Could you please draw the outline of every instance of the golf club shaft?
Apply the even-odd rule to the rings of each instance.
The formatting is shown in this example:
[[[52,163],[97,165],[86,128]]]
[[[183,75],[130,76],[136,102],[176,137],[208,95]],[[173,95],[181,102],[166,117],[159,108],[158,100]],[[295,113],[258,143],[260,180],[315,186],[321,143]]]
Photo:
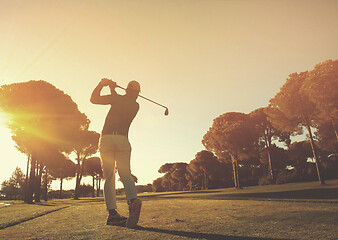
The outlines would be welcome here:
[[[168,109],[168,108],[156,102],[141,95],[138,96],[140,97],[151,102],[160,106],[166,109]],[[126,90],[126,89],[118,85],[115,86],[124,90]]]

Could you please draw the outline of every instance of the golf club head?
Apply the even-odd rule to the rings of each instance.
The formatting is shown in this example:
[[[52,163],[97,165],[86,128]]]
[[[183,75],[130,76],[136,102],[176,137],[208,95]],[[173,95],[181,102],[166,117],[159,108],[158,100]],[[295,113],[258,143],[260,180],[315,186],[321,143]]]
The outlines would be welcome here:
[[[164,114],[167,116],[169,113],[168,109],[167,107]]]

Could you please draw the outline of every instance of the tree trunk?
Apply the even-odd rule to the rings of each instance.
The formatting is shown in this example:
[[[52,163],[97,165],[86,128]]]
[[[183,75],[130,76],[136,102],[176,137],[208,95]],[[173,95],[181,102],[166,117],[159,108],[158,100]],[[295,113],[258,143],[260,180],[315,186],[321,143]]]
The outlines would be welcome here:
[[[235,160],[236,164],[236,174],[238,189],[240,189],[241,188],[239,178],[239,167],[237,158],[237,156]]]
[[[44,182],[44,201],[48,201],[48,185],[47,183],[48,179],[48,175],[47,168],[45,169]]]
[[[273,183],[275,182],[275,180],[273,172],[271,159],[270,148],[267,148],[268,160],[269,165],[268,170],[269,176]]]
[[[307,129],[309,134],[311,147],[312,148],[313,156],[315,160],[316,167],[318,176],[318,179],[321,185],[325,184],[325,182],[323,178],[321,177],[320,168],[317,155],[316,152],[314,143],[311,129],[309,124],[307,124]]]
[[[30,153],[28,156],[27,162],[26,175],[25,182],[24,201],[25,202],[27,203],[26,199],[27,201],[28,191],[28,183],[29,177],[28,179],[29,173],[29,169],[31,157]]]
[[[93,174],[92,179],[93,177],[92,188],[92,197],[95,197],[95,177]]]
[[[62,197],[62,187],[63,183],[63,179],[61,176],[60,181],[60,185],[59,198],[60,200]]]
[[[99,185],[98,187],[99,182],[98,184],[99,176],[96,176],[95,184],[96,186],[96,188],[95,193],[97,198],[98,196],[97,191],[98,193],[98,189]]]
[[[79,173],[77,173],[76,180],[76,185],[74,195],[74,200],[78,200],[79,198],[79,189],[80,185],[79,176],[78,177]]]
[[[169,183],[169,191],[173,190],[172,189],[171,182],[171,176],[169,172],[168,185]]]
[[[332,124],[335,134],[337,140],[338,142],[338,134],[336,128],[335,120],[331,117],[331,120]]]
[[[34,185],[35,180],[35,176],[36,160],[34,153],[31,157],[31,166],[29,179],[28,183],[27,194],[25,201],[27,203],[33,203],[33,198],[35,183]]]
[[[97,189],[97,197],[101,196],[100,195],[100,187],[101,181],[101,177],[99,176],[97,180],[98,181],[97,184],[98,182]]]
[[[36,187],[35,194],[34,198],[35,202],[41,202],[41,184],[42,174],[44,166],[41,164],[39,164],[39,168],[37,168],[38,172],[35,184]]]
[[[74,196],[74,200],[78,200],[79,198],[79,190],[81,178],[81,166],[79,158],[77,160],[78,163],[77,164],[76,182],[76,184]]]
[[[207,175],[205,171],[206,170],[203,170],[204,182],[204,190],[207,190],[208,188],[208,181],[207,183],[208,179],[207,181]]]
[[[233,155],[231,154],[232,165],[233,169],[233,175],[235,189],[236,188],[240,187],[238,185],[236,174],[236,168],[235,159]]]

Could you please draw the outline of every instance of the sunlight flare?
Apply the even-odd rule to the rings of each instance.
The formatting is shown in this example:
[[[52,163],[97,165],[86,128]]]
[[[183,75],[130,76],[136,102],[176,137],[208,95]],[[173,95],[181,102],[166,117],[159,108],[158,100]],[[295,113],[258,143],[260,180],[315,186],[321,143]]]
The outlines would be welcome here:
[[[11,114],[7,113],[8,112],[2,111],[0,108],[0,125],[7,125],[5,124],[9,122],[11,118]]]

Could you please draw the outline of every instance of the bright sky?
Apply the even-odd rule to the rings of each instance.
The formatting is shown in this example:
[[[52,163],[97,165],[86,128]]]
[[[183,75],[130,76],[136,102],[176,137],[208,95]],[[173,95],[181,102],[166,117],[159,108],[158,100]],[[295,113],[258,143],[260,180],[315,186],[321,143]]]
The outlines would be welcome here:
[[[126,0],[122,1],[106,0],[95,1],[85,0],[62,0],[56,1],[34,0],[0,0],[0,85],[31,80],[46,80],[70,95],[91,121],[91,130],[101,131],[108,107],[90,104],[89,99],[92,91],[102,77],[111,78],[124,87],[131,80],[140,81],[142,94],[169,107],[169,116],[164,116],[164,109],[141,99],[137,100],[141,108],[130,129],[130,139],[132,146],[132,171],[139,179],[139,184],[148,184],[161,175],[156,171],[166,162],[190,162],[197,152],[204,149],[201,141],[203,136],[211,125],[214,118],[226,112],[237,111],[248,113],[257,108],[267,106],[269,101],[279,90],[290,73],[310,70],[318,63],[328,59],[338,59],[338,1],[282,0],[269,1],[247,0],[240,1],[214,0]],[[25,172],[26,156],[19,153],[15,148],[9,132],[4,126],[0,126],[0,139],[1,155],[0,182],[9,178],[17,165]],[[72,181],[67,187],[75,188]],[[58,180],[53,186],[58,187]]]

